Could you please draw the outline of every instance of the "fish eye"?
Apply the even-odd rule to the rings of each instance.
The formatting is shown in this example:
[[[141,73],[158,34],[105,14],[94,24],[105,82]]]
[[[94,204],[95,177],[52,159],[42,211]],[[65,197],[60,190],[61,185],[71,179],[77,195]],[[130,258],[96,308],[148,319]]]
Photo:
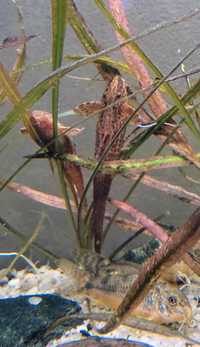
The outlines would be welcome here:
[[[169,305],[173,305],[172,306],[177,304],[177,297],[172,295],[173,296],[169,296],[168,298],[168,302],[171,304]]]
[[[176,283],[179,285],[183,285],[188,283],[188,280],[186,276],[182,275],[177,275],[176,279]]]

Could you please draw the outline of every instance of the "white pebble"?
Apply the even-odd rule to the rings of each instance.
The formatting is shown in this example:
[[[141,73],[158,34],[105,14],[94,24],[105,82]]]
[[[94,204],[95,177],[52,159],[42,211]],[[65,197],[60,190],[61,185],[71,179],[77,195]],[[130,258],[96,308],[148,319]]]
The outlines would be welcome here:
[[[30,304],[34,305],[38,305],[42,300],[42,298],[37,296],[33,296],[28,299],[28,300]]]

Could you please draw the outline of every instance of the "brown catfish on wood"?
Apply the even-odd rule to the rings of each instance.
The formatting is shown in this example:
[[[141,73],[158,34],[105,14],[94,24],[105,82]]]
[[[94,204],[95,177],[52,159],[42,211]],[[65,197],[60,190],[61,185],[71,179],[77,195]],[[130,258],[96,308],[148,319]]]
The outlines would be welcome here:
[[[21,130],[22,134],[28,132],[36,143],[41,147],[46,145],[50,143],[47,147],[49,153],[52,154],[55,152],[55,144],[53,140],[53,123],[52,114],[45,111],[36,110],[31,112],[30,121],[33,132],[29,129],[23,128]],[[84,189],[84,183],[82,173],[80,168],[78,164],[71,163],[67,161],[63,161],[63,167],[65,174],[66,178],[74,189],[79,198],[81,197]],[[66,127],[58,121],[58,134],[61,135],[57,137],[58,143],[59,154],[76,154],[75,149],[69,137],[70,136],[77,135],[83,129],[71,129]]]
[[[135,268],[132,263],[124,262],[123,263],[113,262],[106,258],[91,252],[83,252],[75,257],[75,263],[67,259],[58,259],[57,264],[68,278],[71,285],[70,292],[73,296],[81,298],[87,297],[96,308],[102,307],[102,305],[106,308],[116,309],[122,301],[124,296],[131,285],[138,275],[139,269]],[[186,296],[180,291],[176,285],[165,280],[159,278],[148,292],[141,303],[137,307],[130,311],[130,316],[137,317],[153,321],[160,324],[168,324],[174,322],[190,322],[192,315],[192,310]]]

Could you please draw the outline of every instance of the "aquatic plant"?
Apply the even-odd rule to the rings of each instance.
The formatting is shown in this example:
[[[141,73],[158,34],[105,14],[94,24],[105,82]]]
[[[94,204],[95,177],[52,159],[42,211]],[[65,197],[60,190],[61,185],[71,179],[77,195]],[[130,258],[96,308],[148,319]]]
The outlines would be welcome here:
[[[183,124],[199,144],[200,136],[198,95],[200,90],[200,78],[187,84],[187,88],[181,98],[170,82],[174,79],[188,78],[189,74],[174,75],[177,69],[200,48],[200,44],[195,44],[165,76],[137,43],[139,39],[167,26],[179,23],[199,14],[199,10],[169,23],[155,27],[139,35],[130,34],[123,5],[120,0],[109,0],[110,11],[102,0],[95,0],[96,5],[115,32],[119,43],[106,49],[101,47],[73,0],[59,1],[51,0],[52,55],[47,62],[51,64],[52,72],[37,83],[22,96],[18,86],[26,66],[25,53],[27,42],[33,37],[24,33],[23,18],[19,8],[17,9],[21,25],[21,38],[6,38],[0,48],[17,47],[17,59],[12,69],[9,73],[4,65],[0,63],[0,80],[1,84],[0,97],[1,102],[9,100],[13,105],[13,109],[6,114],[0,124],[0,139],[3,140],[21,119],[25,125],[20,132],[29,134],[39,147],[38,151],[27,156],[26,160],[8,177],[1,180],[1,191],[7,187],[38,201],[55,207],[66,209],[69,213],[76,239],[76,247],[80,253],[84,249],[101,253],[103,245],[113,222],[125,229],[140,229],[140,233],[144,231],[162,242],[159,251],[150,258],[142,270],[138,279],[134,284],[128,305],[125,298],[116,315],[114,323],[125,314],[132,301],[142,297],[144,289],[150,284],[166,262],[178,260],[171,255],[176,249],[178,255],[190,266],[199,273],[199,268],[187,251],[198,241],[199,219],[199,209],[191,217],[188,224],[171,236],[168,230],[127,202],[140,182],[148,185],[196,206],[200,204],[199,196],[184,189],[148,176],[149,169],[160,170],[173,167],[194,166],[198,171],[200,167],[200,154],[195,152],[183,132]],[[73,126],[67,127],[58,121],[61,83],[62,78],[71,72],[92,63],[105,82],[105,88],[101,100],[78,104],[66,114],[80,116],[80,121],[74,122]],[[50,168],[58,174],[63,200],[34,190],[11,181],[33,160],[37,163],[40,159],[49,160]],[[94,159],[89,160],[81,157],[73,144],[72,136],[77,135],[82,131],[78,127],[81,122],[87,129],[87,120],[96,116],[96,138],[94,152]],[[87,52],[87,56],[64,56],[65,33],[68,26],[72,28],[80,43]],[[112,183],[120,174],[130,180],[130,188],[125,197],[120,200],[110,198]],[[135,159],[132,155],[142,146],[148,145],[148,140],[152,135],[163,141],[151,158]],[[31,110],[35,105],[48,91],[51,91],[51,109],[47,111]],[[109,54],[120,49],[125,61],[114,60]],[[134,217],[135,225],[131,221],[118,217],[120,210]],[[92,171],[89,179],[84,183],[83,167]],[[173,155],[163,156],[162,151],[167,146],[173,150]],[[108,202],[117,208],[112,216],[107,210]],[[133,87],[123,73],[129,74],[129,80],[134,80],[138,87]],[[93,184],[93,199],[88,193]],[[170,100],[171,106],[166,102],[166,97]],[[65,59],[73,63],[64,64]],[[189,73],[199,73],[198,69]],[[174,118],[180,115],[179,122]],[[7,223],[7,229],[12,231]]]

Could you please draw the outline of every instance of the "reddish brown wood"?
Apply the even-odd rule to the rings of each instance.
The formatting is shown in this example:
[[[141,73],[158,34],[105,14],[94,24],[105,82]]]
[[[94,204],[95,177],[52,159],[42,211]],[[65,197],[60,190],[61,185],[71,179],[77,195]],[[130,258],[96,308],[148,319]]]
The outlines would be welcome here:
[[[96,138],[95,155],[97,160],[99,160],[115,135],[123,125],[127,115],[127,100],[125,99],[118,102],[118,100],[127,96],[128,92],[128,87],[124,79],[120,75],[116,75],[108,85],[102,99],[102,102],[107,109],[101,113],[97,123],[96,134]],[[107,198],[109,193],[113,176],[108,174],[97,173],[94,179],[94,200],[93,211],[91,221],[91,225],[92,235],[94,235],[95,243],[95,251],[100,253],[101,247],[101,242],[106,203]],[[114,160],[119,159],[122,147],[124,143],[125,128],[118,137],[107,154],[105,160]]]

